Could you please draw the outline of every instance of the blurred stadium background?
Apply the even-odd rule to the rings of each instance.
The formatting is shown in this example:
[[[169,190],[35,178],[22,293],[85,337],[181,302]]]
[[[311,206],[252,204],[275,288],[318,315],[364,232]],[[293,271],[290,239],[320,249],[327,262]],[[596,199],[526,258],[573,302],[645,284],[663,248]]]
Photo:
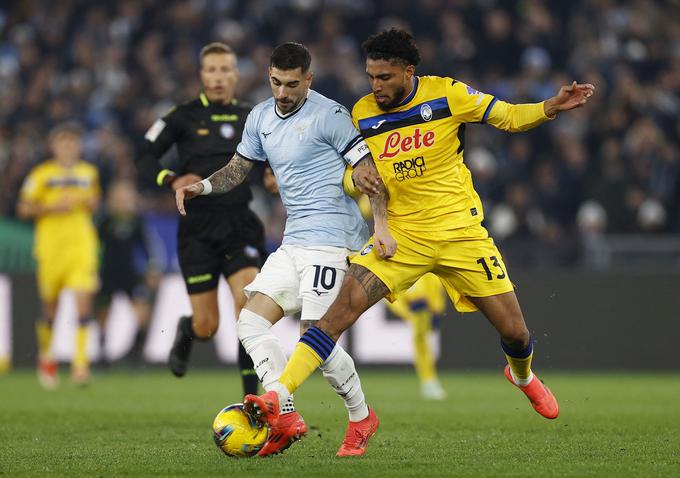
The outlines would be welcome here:
[[[225,41],[238,53],[241,76],[237,97],[255,103],[270,95],[265,72],[272,47],[287,40],[308,44],[313,54],[314,89],[349,106],[369,91],[359,44],[370,34],[389,26],[405,26],[415,34],[423,58],[418,73],[451,76],[511,102],[541,101],[574,79],[595,84],[598,92],[587,106],[529,133],[511,135],[486,127],[469,127],[466,139],[466,160],[485,205],[487,226],[501,247],[519,292],[543,368],[678,369],[674,342],[680,334],[680,143],[680,7],[679,1],[576,0],[571,2],[468,0],[377,1],[345,0],[134,0],[111,2],[79,0],[15,0],[0,5],[0,360],[4,367],[35,364],[33,322],[38,313],[31,254],[31,226],[15,218],[18,188],[30,168],[47,157],[46,132],[63,120],[79,120],[86,128],[84,158],[99,167],[104,187],[121,178],[137,180],[142,194],[140,207],[162,253],[165,276],[158,291],[146,353],[149,362],[164,362],[170,344],[179,309],[187,307],[174,251],[176,219],[172,195],[136,176],[135,157],[148,127],[174,104],[196,97],[200,89],[196,60],[201,46],[212,41]],[[378,307],[345,339],[360,363],[407,363],[410,359],[408,328]],[[471,368],[496,366],[500,357],[492,329],[478,319],[442,320],[442,338],[462,335],[468,345],[455,350],[442,346],[441,362],[444,367]],[[273,251],[280,243],[285,215],[279,201],[256,188],[254,207],[266,223],[268,248]],[[124,355],[135,329],[127,304],[118,300],[113,311],[111,357]],[[219,361],[233,362],[236,354],[233,327],[223,326],[216,344]],[[66,299],[61,312],[63,332],[57,331],[57,356],[66,360],[70,351],[68,324],[73,306]],[[279,327],[292,348],[297,333],[294,322]],[[216,363],[212,344],[196,361],[206,364]],[[449,319],[460,317],[449,309]]]

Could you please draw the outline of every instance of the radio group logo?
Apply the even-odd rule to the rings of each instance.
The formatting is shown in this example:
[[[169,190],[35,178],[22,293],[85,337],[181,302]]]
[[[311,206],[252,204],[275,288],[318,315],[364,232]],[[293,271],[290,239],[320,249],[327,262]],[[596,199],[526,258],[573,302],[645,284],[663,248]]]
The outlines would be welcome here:
[[[423,156],[420,156],[401,161],[397,161],[393,163],[393,167],[395,175],[395,179],[400,182],[409,179],[416,178],[422,176],[426,168],[425,160]]]

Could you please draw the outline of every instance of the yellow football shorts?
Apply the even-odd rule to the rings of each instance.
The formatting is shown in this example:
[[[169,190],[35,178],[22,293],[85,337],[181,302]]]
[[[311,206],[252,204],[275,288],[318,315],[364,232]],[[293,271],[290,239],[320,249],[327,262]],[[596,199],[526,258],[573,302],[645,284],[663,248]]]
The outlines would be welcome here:
[[[415,234],[411,231],[406,232],[390,224],[390,230],[398,245],[397,253],[391,259],[381,259],[373,247],[372,237],[361,251],[351,258],[351,262],[365,267],[383,281],[390,291],[386,299],[393,301],[399,293],[409,288],[422,276],[428,272],[432,272],[439,277],[455,307],[460,312],[472,312],[478,310],[467,297],[487,297],[512,291],[513,287],[500,253],[484,227],[477,225],[462,228],[448,234],[446,240],[427,237],[428,233]]]
[[[37,257],[37,279],[40,296],[43,301],[50,302],[56,301],[62,289],[68,288],[78,292],[95,292],[98,286],[97,263],[97,256],[95,251],[88,251],[83,249],[77,250],[64,250],[59,253],[44,255]]]

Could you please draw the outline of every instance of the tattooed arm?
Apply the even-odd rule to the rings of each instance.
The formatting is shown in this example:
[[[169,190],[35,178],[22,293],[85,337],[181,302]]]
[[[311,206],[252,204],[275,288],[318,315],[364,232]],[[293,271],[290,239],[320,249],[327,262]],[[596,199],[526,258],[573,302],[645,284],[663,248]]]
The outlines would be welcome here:
[[[200,195],[217,194],[225,194],[244,181],[248,173],[253,168],[253,163],[236,153],[229,163],[206,179],[180,188],[176,190],[176,205],[181,215],[186,215],[184,201],[188,200]]]
[[[374,221],[374,241],[377,253],[383,258],[393,257],[397,250],[397,244],[391,235],[388,227],[387,218],[387,203],[389,198],[389,194],[378,172],[372,156],[368,153],[355,167],[352,177],[357,187],[363,192],[367,191],[371,205]]]

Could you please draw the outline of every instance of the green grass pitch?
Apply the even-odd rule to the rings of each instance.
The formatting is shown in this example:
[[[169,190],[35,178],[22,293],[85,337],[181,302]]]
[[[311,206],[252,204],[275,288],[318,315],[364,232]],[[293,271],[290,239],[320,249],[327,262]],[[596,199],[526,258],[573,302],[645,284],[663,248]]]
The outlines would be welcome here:
[[[32,371],[15,371],[0,378],[0,476],[179,476],[268,477],[345,476],[357,478],[410,476],[599,477],[680,476],[680,374],[571,373],[549,372],[544,376],[561,403],[561,417],[551,422],[535,413],[522,393],[507,383],[500,370],[495,373],[446,373],[441,376],[450,398],[442,402],[423,402],[419,397],[416,379],[410,369],[362,369],[362,379],[366,395],[382,422],[364,457],[345,459],[334,458],[347,426],[345,408],[317,372],[298,392],[295,399],[310,428],[308,436],[283,454],[269,458],[234,459],[223,456],[211,441],[211,422],[220,408],[242,398],[236,370],[191,371],[180,381],[162,369],[128,375],[125,371],[95,375],[89,387],[77,388],[62,377],[62,387],[51,392],[41,390]]]

